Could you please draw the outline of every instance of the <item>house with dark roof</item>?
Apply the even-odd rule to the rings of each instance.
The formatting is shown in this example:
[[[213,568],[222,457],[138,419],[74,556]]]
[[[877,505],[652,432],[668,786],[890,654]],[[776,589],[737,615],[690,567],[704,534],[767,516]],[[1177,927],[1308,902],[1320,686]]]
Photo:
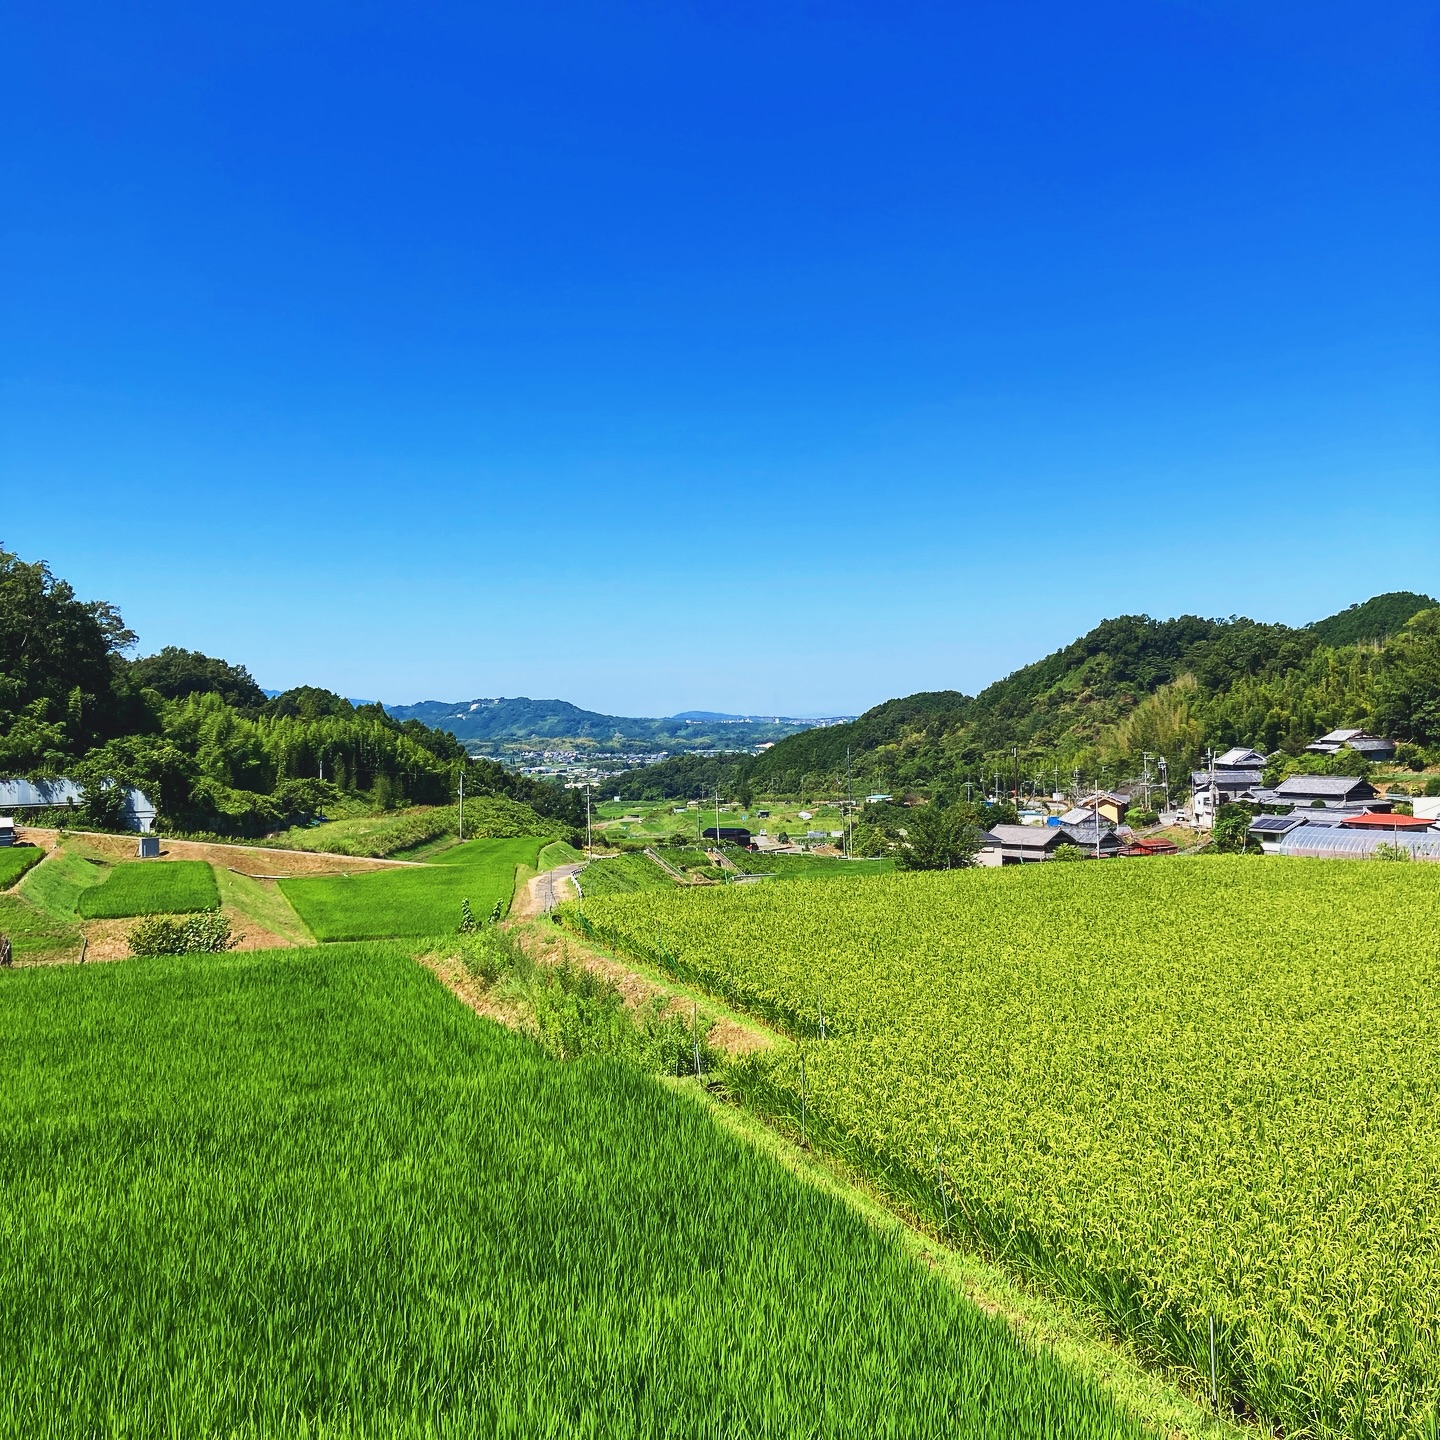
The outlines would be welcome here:
[[[1130,797],[1124,794],[1100,790],[1079,799],[1076,809],[1085,810],[1091,819],[1097,810],[1102,818],[1118,826],[1130,806]]]
[[[1320,799],[1327,806],[1376,801],[1377,792],[1369,782],[1359,777],[1333,776],[1293,775],[1284,780],[1273,791],[1274,803],[1307,806]]]
[[[998,843],[1002,865],[1044,861],[1053,859],[1055,851],[1062,845],[1078,846],[1093,858],[1096,848],[1095,828],[1093,821],[1089,827],[1066,825],[1053,826],[995,825],[988,834]],[[1113,832],[1101,827],[1099,845],[1101,858],[1110,858],[1120,853],[1121,843]]]
[[[1333,755],[1347,748],[1368,761],[1388,761],[1394,758],[1397,743],[1390,739],[1370,735],[1362,729],[1345,728],[1333,730],[1305,747],[1309,753]]]

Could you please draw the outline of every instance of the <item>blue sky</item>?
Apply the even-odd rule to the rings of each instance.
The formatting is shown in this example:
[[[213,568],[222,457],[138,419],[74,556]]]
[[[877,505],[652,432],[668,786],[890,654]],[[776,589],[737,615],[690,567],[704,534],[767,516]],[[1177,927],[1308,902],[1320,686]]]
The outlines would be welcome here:
[[[394,701],[529,693],[635,715],[693,708],[845,713],[915,689],[977,688],[1118,612],[1243,614],[1300,624],[1386,589],[1440,590],[1440,8],[1433,4],[661,4],[553,5],[30,6],[11,14],[4,46],[0,346],[0,541],[120,606],[148,650],[179,643],[247,664],[264,685],[310,682]]]

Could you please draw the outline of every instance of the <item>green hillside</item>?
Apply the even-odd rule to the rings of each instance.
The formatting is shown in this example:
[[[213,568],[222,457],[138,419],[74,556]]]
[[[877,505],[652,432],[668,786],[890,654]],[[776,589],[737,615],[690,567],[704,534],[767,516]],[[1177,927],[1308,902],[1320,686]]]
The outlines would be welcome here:
[[[1407,743],[1406,758],[1440,764],[1440,610],[1427,596],[1401,593],[1380,596],[1304,628],[1239,619],[1120,617],[1105,621],[1069,645],[968,697],[955,691],[924,692],[884,703],[849,723],[793,736],[758,756],[710,762],[705,781],[727,793],[795,793],[805,788],[843,787],[848,760],[856,791],[946,788],[1012,774],[1017,760],[1026,781],[1046,772],[1063,782],[1075,768],[1088,778],[1118,780],[1138,770],[1143,754],[1164,758],[1176,777],[1198,762],[1208,746],[1248,745],[1297,751],[1320,732],[1344,724],[1363,725]],[[695,763],[668,762],[618,780],[614,793],[630,798],[701,794]]]

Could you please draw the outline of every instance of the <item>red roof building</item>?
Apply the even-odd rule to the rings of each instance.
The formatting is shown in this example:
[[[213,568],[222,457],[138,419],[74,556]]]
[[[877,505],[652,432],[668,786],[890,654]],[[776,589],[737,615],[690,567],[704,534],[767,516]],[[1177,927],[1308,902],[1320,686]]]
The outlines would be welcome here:
[[[1428,819],[1411,815],[1364,812],[1347,818],[1342,821],[1342,827],[1368,830],[1375,829],[1384,829],[1412,831],[1429,829],[1433,822]]]

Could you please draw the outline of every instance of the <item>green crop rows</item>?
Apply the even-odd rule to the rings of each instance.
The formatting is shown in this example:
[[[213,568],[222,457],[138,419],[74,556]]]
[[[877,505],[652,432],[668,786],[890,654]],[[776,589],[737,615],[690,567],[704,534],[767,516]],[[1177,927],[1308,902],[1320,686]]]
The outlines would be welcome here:
[[[38,1440],[72,1436],[589,1437],[876,1436],[1139,1437],[1095,1390],[1029,1350],[835,1198],[805,1184],[717,1124],[696,1101],[617,1061],[551,1062],[533,1042],[475,1018],[398,947],[366,944],[0,974],[0,1334],[0,1434]]]
[[[460,921],[463,901],[468,900],[475,918],[485,920],[497,902],[505,909],[512,899],[517,864],[534,867],[549,838],[477,840],[442,854],[436,863],[343,876],[289,878],[278,882],[282,891],[313,934],[322,941],[453,934]]]
[[[895,870],[895,862],[889,858],[855,859],[808,855],[739,852],[732,856],[740,869],[751,873],[772,875],[781,879],[803,879],[854,878],[890,873]]]
[[[219,906],[219,897],[213,871],[208,863],[200,861],[135,861],[116,865],[102,884],[81,891],[76,901],[77,914],[86,919],[131,917],[155,914],[186,913]]]
[[[1440,873],[1434,867],[1232,858],[886,876],[853,887],[798,882],[586,899],[578,923],[607,942],[664,965],[785,1026],[801,1043],[752,1060],[734,1082],[762,1110],[797,1112],[801,1053],[811,1134],[844,1151],[910,1204],[968,1236],[1009,1268],[1098,1310],[1145,1353],[1188,1371],[1209,1390],[1209,1324],[1214,1318],[1219,1395],[1298,1434],[1431,1435],[1440,1384]]]

